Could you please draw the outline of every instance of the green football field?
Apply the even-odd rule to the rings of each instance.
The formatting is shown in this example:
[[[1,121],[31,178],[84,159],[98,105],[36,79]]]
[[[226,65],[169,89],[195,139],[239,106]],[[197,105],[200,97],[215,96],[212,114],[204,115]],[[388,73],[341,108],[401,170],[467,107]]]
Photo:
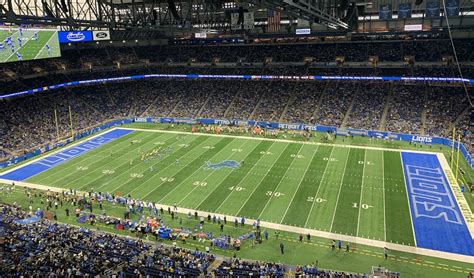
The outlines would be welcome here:
[[[282,142],[188,134],[177,134],[147,131],[135,131],[125,136],[63,163],[51,169],[29,178],[28,182],[64,188],[73,188],[84,191],[91,190],[129,195],[133,198],[202,211],[213,212],[282,224],[298,226],[324,231],[414,246],[414,239],[400,155],[398,150],[376,150],[368,148],[347,147],[342,145],[321,145],[298,142]],[[143,155],[157,149],[164,150],[168,148],[173,151],[145,162],[140,159]]]
[[[7,62],[13,62],[18,61],[16,53],[20,53],[23,61],[28,60],[41,59],[46,58],[59,57],[61,56],[57,30],[33,29],[23,29],[22,43],[21,47],[17,39],[20,37],[19,29],[10,29],[0,29],[0,42],[5,44],[5,49],[0,49],[0,63]],[[13,52],[10,47],[4,43],[4,40],[10,36],[16,49]],[[38,33],[38,40],[33,39],[35,33]],[[50,47],[50,52],[49,54],[46,45],[47,43]]]

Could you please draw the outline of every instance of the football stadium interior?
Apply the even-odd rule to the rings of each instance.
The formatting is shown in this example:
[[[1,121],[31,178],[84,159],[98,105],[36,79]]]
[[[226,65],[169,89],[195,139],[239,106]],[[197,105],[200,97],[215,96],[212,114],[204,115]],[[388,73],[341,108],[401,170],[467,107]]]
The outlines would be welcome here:
[[[0,277],[412,277],[474,277],[474,0],[109,0],[5,0],[0,2]]]

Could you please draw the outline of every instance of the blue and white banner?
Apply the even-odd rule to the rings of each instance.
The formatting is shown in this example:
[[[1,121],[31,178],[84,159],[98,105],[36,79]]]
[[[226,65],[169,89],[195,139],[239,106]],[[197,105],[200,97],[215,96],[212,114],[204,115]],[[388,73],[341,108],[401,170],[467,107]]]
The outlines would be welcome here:
[[[391,4],[387,4],[385,5],[380,5],[379,8],[379,19],[382,20],[387,20],[392,18],[392,6]]]
[[[460,9],[459,4],[459,0],[446,0],[445,5],[446,11],[445,11],[447,16],[451,17],[452,16],[459,16]]]
[[[398,13],[398,18],[400,19],[404,19],[411,18],[412,11],[411,8],[411,3],[401,3],[399,4]]]
[[[93,40],[93,36],[91,31],[59,31],[58,34],[59,42],[62,43],[66,43],[85,42],[91,41]]]
[[[437,1],[426,2],[426,12],[425,10],[426,17],[439,17],[440,15],[440,3],[441,2]]]

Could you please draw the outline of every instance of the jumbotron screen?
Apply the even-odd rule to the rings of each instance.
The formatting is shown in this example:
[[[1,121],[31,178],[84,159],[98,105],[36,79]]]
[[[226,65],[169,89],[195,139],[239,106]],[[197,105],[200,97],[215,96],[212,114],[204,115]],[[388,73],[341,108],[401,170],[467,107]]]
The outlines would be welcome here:
[[[58,31],[54,29],[31,28],[23,27],[18,27],[14,28],[2,27],[0,30],[0,63],[50,58],[56,57],[60,57],[61,55],[58,37]]]

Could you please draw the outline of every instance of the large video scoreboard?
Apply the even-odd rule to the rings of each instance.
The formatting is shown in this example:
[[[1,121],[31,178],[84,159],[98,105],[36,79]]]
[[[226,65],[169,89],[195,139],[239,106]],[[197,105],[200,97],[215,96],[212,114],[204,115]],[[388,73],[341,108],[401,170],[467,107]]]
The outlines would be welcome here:
[[[21,61],[30,60],[60,57],[61,55],[58,37],[58,30],[52,29],[17,27],[13,28],[3,27],[0,30],[0,63]]]

